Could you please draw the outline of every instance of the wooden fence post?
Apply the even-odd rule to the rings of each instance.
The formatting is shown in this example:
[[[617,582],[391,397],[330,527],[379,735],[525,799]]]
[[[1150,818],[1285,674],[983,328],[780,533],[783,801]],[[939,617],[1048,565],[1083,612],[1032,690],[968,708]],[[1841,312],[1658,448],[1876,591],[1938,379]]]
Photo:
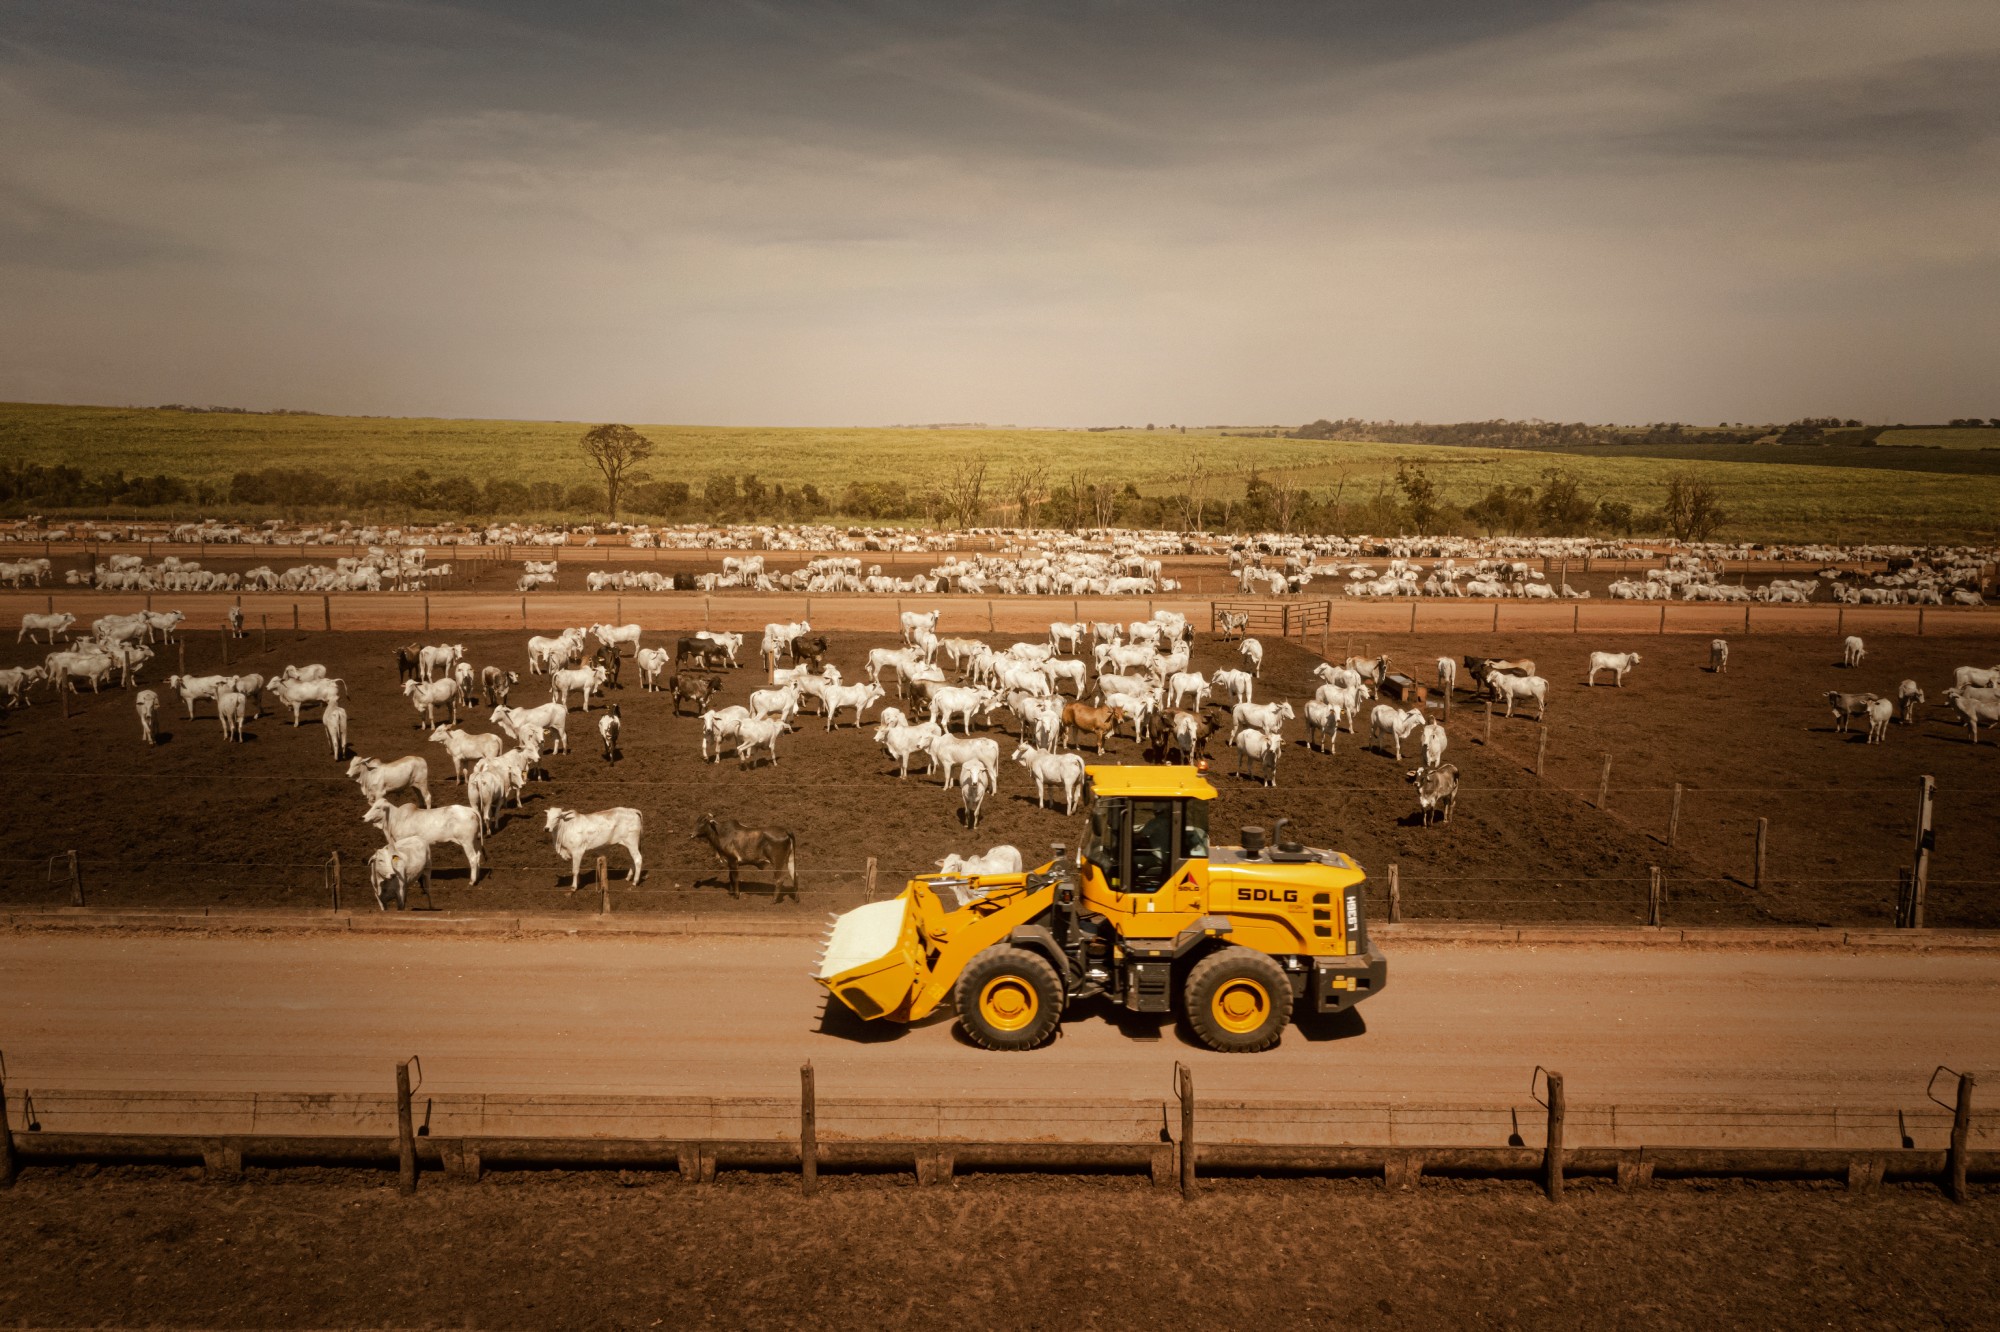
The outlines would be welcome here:
[[[269,654],[268,623],[268,613],[260,613],[260,649],[262,654]]]
[[[1320,656],[1324,659],[1326,658],[1330,625],[1332,604],[1330,600],[1325,603],[1325,617],[1322,622]]]
[[[1768,834],[1768,817],[1760,817],[1757,822],[1757,828],[1755,838],[1755,858],[1752,889],[1760,890],[1764,887]]]
[[[1546,729],[1542,729],[1538,733],[1537,751],[1534,771],[1538,779],[1544,775],[1545,759],[1548,736]]]
[[[1565,1114],[1566,1110],[1563,1075],[1552,1071],[1546,1073],[1548,1118],[1543,1168],[1545,1194],[1551,1202],[1559,1203],[1563,1200],[1565,1153],[1563,1144]]]
[[[427,634],[431,630],[431,625],[430,598],[427,594],[423,597],[424,629]]]
[[[1607,752],[1602,754],[1603,762],[1595,808],[1602,811],[1607,807],[1610,778],[1612,769],[1612,755]]]
[[[222,663],[225,667],[229,665],[229,628],[225,625],[219,631],[219,640],[221,647],[221,657]]]
[[[293,632],[297,632],[301,629],[300,620],[300,611],[298,603],[296,601],[292,604]]]
[[[331,618],[330,595],[322,594],[323,628],[327,631],[331,631],[332,627]]]
[[[341,908],[341,865],[340,854],[336,848],[330,856],[331,909],[337,913]]]
[[[1673,785],[1666,839],[1667,863],[1670,869],[1673,862],[1673,855],[1677,842],[1678,825],[1680,816],[1683,790],[1682,784],[1677,782]]]
[[[1192,1071],[1177,1061],[1175,1065],[1176,1089],[1181,1109],[1180,1180],[1183,1198],[1192,1197],[1196,1190],[1195,1095]]]
[[[1497,633],[1499,629],[1499,620],[1500,604],[1497,598],[1493,603],[1492,631]]]
[[[800,1136],[801,1176],[802,1193],[809,1197],[816,1194],[818,1167],[815,1076],[812,1064],[808,1061],[801,1067],[801,1113]]]
[[[1650,875],[1648,895],[1648,926],[1657,927],[1662,925],[1664,910],[1664,883],[1661,869],[1657,866],[1649,867]]]
[[[876,856],[867,857],[865,868],[865,889],[868,901],[873,902],[876,884],[878,864]]]
[[[396,1064],[396,1093],[398,1124],[399,1187],[405,1195],[415,1193],[417,1185],[417,1169],[414,1148],[414,1136],[409,1069],[408,1061]]]
[[[1967,1176],[1967,1158],[1972,1105],[1972,1097],[1975,1080],[1971,1073],[1960,1073],[1959,1078],[1947,1163],[1947,1191],[1953,1202],[1962,1203],[1968,1199]]]
[[[1935,778],[1929,774],[1921,778],[1919,812],[1915,840],[1914,862],[1912,867],[1911,928],[1924,928],[1924,900],[1926,892],[1930,857],[1934,845],[1933,816],[1935,789]]]
[[[17,1167],[11,1128],[6,1112],[4,1068],[4,1059],[0,1059],[0,1188],[9,1188],[15,1183]]]
[[[1489,700],[1485,705],[1484,733],[1482,743],[1489,746],[1491,742],[1491,728],[1493,716],[1493,705]]]
[[[1401,920],[1400,900],[1399,865],[1393,861],[1388,868],[1388,920],[1390,924],[1398,924]]]
[[[600,892],[600,915],[607,915],[611,913],[610,883],[608,873],[608,857],[599,854],[596,858],[596,877]]]

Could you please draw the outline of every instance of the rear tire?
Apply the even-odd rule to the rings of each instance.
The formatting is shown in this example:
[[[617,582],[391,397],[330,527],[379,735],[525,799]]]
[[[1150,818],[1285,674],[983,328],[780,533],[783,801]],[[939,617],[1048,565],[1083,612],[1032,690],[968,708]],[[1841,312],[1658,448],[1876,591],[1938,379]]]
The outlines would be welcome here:
[[[1184,995],[1189,1024],[1197,1038],[1211,1049],[1224,1052],[1257,1052],[1276,1044],[1290,1017],[1294,1001],[1293,988],[1282,967],[1269,955],[1230,945],[1196,963],[1185,986]]]
[[[1064,1003],[1063,986],[1053,967],[1037,953],[997,945],[978,954],[963,972],[955,992],[960,1023],[969,1038],[982,1049],[1006,1051],[1031,1049],[1048,1041],[1060,1023]]]

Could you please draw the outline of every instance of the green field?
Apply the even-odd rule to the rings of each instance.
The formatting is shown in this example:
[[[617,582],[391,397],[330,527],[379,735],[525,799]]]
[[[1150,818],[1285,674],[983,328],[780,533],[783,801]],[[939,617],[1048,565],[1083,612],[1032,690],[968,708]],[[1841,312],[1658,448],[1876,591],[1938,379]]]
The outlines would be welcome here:
[[[1445,500],[1464,506],[1496,485],[1532,485],[1552,466],[1574,471],[1590,498],[1624,500],[1641,509],[1657,506],[1667,473],[1694,464],[1721,489],[1730,518],[1725,535],[1782,540],[1993,540],[2000,523],[2000,476],[1817,465],[1806,460],[1833,450],[1752,446],[1725,458],[1699,458],[1664,448],[1656,458],[1607,448],[1561,453],[1240,437],[1203,432],[755,428],[641,425],[660,448],[650,467],[653,479],[701,484],[712,472],[749,473],[790,487],[810,482],[831,497],[852,481],[902,481],[914,489],[940,483],[961,459],[986,459],[990,489],[999,490],[1008,470],[1027,461],[1047,464],[1050,481],[1131,482],[1147,494],[1172,493],[1178,464],[1189,447],[1200,448],[1214,471],[1213,498],[1239,497],[1253,469],[1286,471],[1322,495],[1345,479],[1344,496],[1356,504],[1391,484],[1399,459],[1422,463],[1440,483]],[[310,468],[350,478],[393,477],[421,468],[433,475],[573,484],[596,479],[577,448],[585,423],[230,414],[0,403],[0,463],[67,464],[90,473],[163,474],[212,482],[268,467]],[[1840,454],[1885,453],[1918,464],[1947,454],[1900,449],[1839,449]],[[1946,432],[2000,437],[2000,431]]]
[[[1929,427],[1885,430],[1879,439],[1881,445],[1905,448],[1956,450],[2000,450],[2000,428]]]

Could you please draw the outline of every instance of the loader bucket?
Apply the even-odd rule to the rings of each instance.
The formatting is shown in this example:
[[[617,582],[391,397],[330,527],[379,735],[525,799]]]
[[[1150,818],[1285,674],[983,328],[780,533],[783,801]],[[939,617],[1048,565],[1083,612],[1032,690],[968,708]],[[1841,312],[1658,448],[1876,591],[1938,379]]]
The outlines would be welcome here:
[[[916,905],[908,894],[890,900],[867,904],[844,913],[834,921],[815,979],[861,1018],[907,1019],[910,1004],[929,971],[918,934]]]

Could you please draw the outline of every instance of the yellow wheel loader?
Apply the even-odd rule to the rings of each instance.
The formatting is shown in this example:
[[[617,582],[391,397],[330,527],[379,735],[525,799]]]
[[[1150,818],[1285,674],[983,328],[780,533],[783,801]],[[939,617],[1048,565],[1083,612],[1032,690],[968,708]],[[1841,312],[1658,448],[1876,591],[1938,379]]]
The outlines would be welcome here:
[[[1275,1044],[1299,1001],[1322,1013],[1340,1012],[1384,987],[1387,959],[1369,945],[1363,910],[1364,872],[1342,853],[1298,846],[1279,819],[1269,846],[1258,828],[1244,828],[1241,847],[1210,846],[1208,806],[1217,793],[1195,767],[1099,766],[1086,769],[1091,800],[1088,842],[1074,857],[1059,845],[1051,862],[1024,874],[921,876],[894,899],[862,906],[835,918],[815,978],[862,1019],[914,1023],[951,1001],[969,1038],[988,1050],[1028,1050],[1051,1038],[1070,1003],[1099,995],[1140,1014],[1181,1012],[1195,1036],[1214,1050],[1250,1053]]]

